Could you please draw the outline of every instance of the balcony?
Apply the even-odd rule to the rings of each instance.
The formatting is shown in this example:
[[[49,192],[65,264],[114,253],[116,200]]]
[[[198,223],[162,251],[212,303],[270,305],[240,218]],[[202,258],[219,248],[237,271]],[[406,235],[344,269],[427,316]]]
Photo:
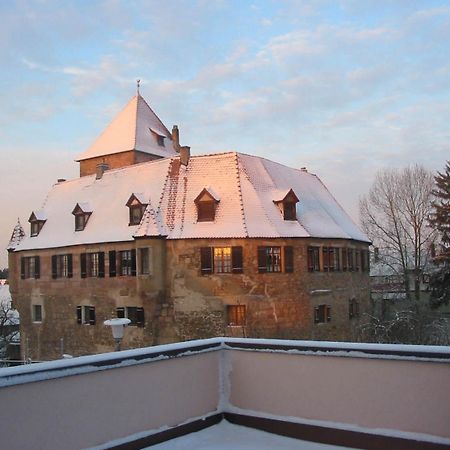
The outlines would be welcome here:
[[[213,338],[141,349],[75,358],[0,370],[0,424],[2,448],[14,449],[145,448],[180,436],[191,440],[194,432],[215,426],[224,419],[233,424],[305,441],[355,448],[386,449],[430,449],[447,448],[450,444],[450,347],[410,346],[222,338]]]

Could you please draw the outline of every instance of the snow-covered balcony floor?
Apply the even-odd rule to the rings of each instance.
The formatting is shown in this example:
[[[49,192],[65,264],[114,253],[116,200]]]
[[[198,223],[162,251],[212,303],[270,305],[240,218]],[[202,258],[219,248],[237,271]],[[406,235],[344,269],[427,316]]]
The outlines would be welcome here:
[[[276,449],[289,450],[334,450],[348,448],[344,447],[317,443],[290,438],[246,427],[239,426],[232,424],[223,419],[219,424],[191,434],[177,438],[146,448],[146,450],[257,450],[272,450]]]
[[[287,448],[295,437],[295,448],[313,448],[319,444],[351,448],[427,450],[450,448],[450,347],[401,346],[328,342],[214,338],[84,357],[0,370],[0,404],[8,406],[0,409],[1,448],[20,449],[139,449],[167,442],[168,448],[193,442],[194,448],[201,449],[202,441],[214,440],[215,448],[256,448],[243,446],[258,442],[282,441],[268,448]],[[224,434],[236,441],[224,447]]]

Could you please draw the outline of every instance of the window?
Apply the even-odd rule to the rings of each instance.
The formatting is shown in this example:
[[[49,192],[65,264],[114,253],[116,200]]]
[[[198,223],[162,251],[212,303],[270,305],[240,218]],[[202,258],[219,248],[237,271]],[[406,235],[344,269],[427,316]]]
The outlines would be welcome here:
[[[77,323],[80,324],[91,325],[95,325],[95,307],[91,306],[77,306]]]
[[[43,315],[42,314],[42,305],[40,305],[34,304],[36,305],[32,305],[32,321],[35,322],[42,322]]]
[[[246,305],[227,305],[227,326],[246,326]]]
[[[29,257],[21,257],[21,279],[28,279],[32,278],[36,279],[40,278],[40,256],[33,256]]]
[[[361,271],[364,272],[369,272],[370,270],[370,266],[369,251],[367,250],[361,250]]]
[[[308,247],[308,270],[311,272],[316,271],[320,271],[319,254],[319,247]]]
[[[81,278],[92,277],[96,277],[103,278],[105,272],[104,256],[104,252],[97,252],[93,253],[85,253],[80,255]]]
[[[361,252],[358,250],[356,250],[355,253],[355,271],[359,271],[361,268]]]
[[[233,247],[203,247],[200,249],[201,265],[201,274],[206,275],[214,273],[243,273],[243,260],[242,247],[238,246]]]
[[[77,203],[72,213],[75,218],[75,231],[82,231],[84,230],[93,211],[91,207],[88,203]]]
[[[278,200],[274,200],[274,202],[278,207],[282,213],[284,220],[290,220],[294,221],[297,220],[296,213],[296,204],[300,201],[292,189],[290,189],[282,198]]]
[[[64,255],[52,255],[52,279],[61,278],[71,278],[73,273],[72,264],[72,254],[68,254]]]
[[[204,188],[194,201],[197,207],[197,218],[198,222],[215,221],[215,216],[216,208],[219,201],[218,197],[212,193],[211,189]]]
[[[134,225],[139,225],[141,221],[148,203],[145,199],[144,195],[139,193],[133,193],[130,197],[126,204],[129,209],[129,226]]]
[[[347,266],[349,271],[353,271],[354,269],[354,250],[349,248],[347,250]]]
[[[139,256],[140,266],[139,273],[143,275],[147,275],[151,274],[151,248],[141,248],[140,250],[139,248],[139,252],[140,258]]]
[[[339,249],[332,247],[323,247],[322,251],[323,253],[323,271],[340,271],[340,266]]]
[[[117,308],[117,318],[127,318],[131,321],[129,325],[131,326],[144,327],[145,323],[144,309],[141,307],[130,306],[132,307],[123,307]]]
[[[30,233],[31,237],[33,237],[38,236],[40,232],[46,221],[46,217],[44,211],[40,211],[33,212],[35,211],[33,211],[29,218],[30,228]]]
[[[164,147],[165,145],[164,140],[166,136],[163,135],[158,131],[150,128],[150,130],[155,139],[158,146]]]
[[[136,250],[126,250],[119,252],[119,276],[136,276]]]
[[[349,300],[349,319],[360,316],[359,315],[359,302],[355,301],[357,300],[353,298],[354,299]]]
[[[261,273],[265,273],[269,272],[272,273],[277,272],[281,272],[281,247],[258,247],[258,271]]]
[[[314,308],[314,322],[317,323],[321,323],[330,322],[331,320],[331,306],[327,305],[319,305]]]

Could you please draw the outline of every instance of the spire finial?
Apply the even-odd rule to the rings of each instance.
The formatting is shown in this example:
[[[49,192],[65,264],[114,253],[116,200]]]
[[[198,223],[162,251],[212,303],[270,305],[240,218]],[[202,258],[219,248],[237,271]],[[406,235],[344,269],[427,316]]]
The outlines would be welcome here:
[[[137,95],[140,95],[140,81],[142,80],[138,79],[137,80]]]

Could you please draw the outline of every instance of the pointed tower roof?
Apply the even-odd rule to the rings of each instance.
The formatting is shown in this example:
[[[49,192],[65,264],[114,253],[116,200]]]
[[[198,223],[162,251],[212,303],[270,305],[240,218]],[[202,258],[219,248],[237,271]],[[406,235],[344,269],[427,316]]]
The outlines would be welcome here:
[[[171,134],[140,94],[138,93],[112,121],[104,131],[91,146],[77,157],[76,161],[80,161],[96,157],[102,156],[134,150],[162,157],[168,157],[177,155],[173,143]]]
[[[7,250],[14,250],[25,236],[25,232],[23,228],[20,223],[20,219],[18,217],[18,221],[13,230],[9,243],[7,247]]]

